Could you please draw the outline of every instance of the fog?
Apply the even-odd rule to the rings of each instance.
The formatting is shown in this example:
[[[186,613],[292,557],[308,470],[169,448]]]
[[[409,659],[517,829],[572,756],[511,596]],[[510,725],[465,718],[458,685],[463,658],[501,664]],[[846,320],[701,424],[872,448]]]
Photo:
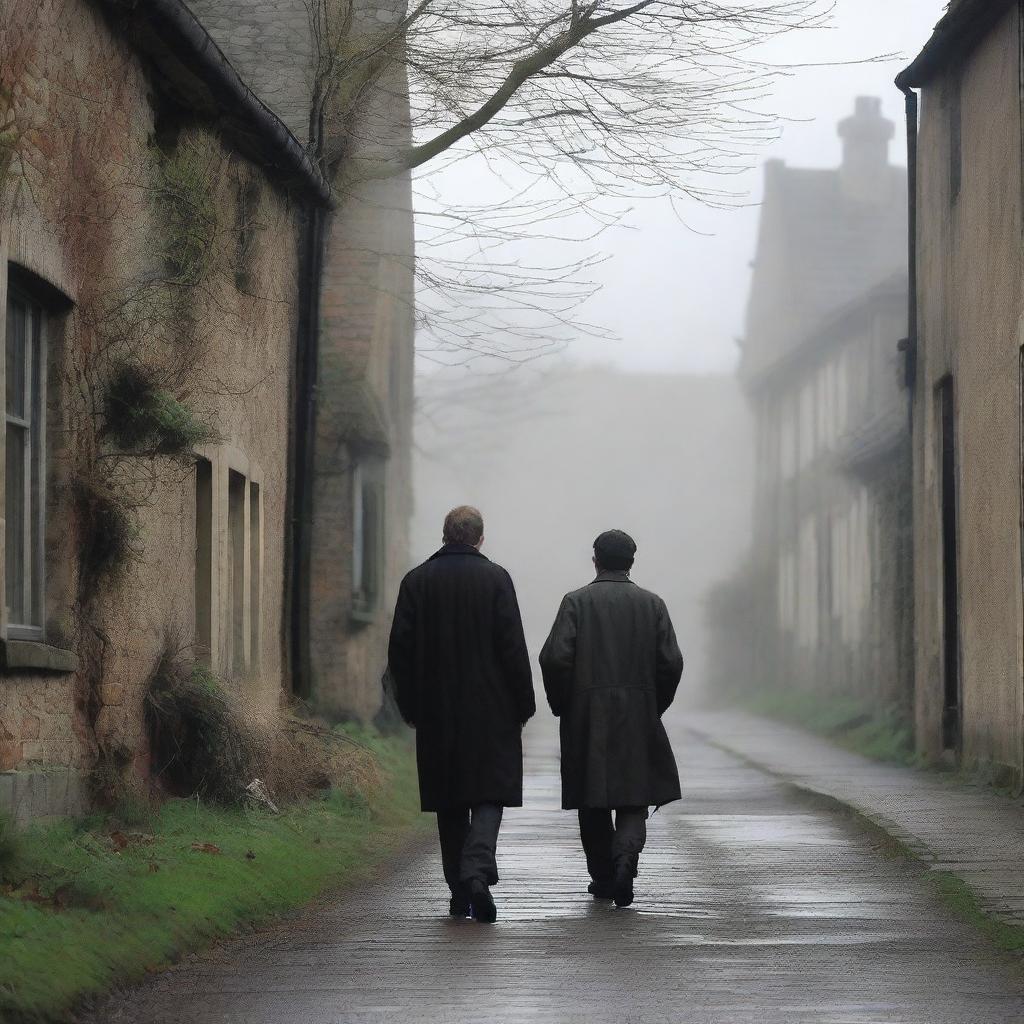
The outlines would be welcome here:
[[[413,554],[417,561],[437,549],[444,512],[458,503],[476,504],[486,517],[486,553],[507,567],[515,579],[532,648],[542,642],[562,594],[592,579],[591,544],[598,531],[616,526],[633,534],[639,547],[633,578],[667,599],[687,661],[686,692],[698,696],[708,675],[703,603],[709,587],[731,574],[749,545],[754,466],[752,416],[735,374],[758,229],[764,160],[780,159],[792,166],[830,168],[841,161],[836,124],[851,113],[857,95],[880,97],[884,116],[896,124],[889,160],[904,165],[903,99],[891,81],[924,43],[946,5],[940,0],[839,0],[830,28],[780,39],[757,56],[787,70],[760,106],[776,116],[777,137],[744,155],[745,169],[720,184],[728,196],[715,205],[641,197],[624,204],[610,199],[603,211],[622,220],[594,236],[582,215],[577,222],[530,226],[516,242],[511,259],[524,266],[553,268],[593,258],[580,278],[592,286],[568,323],[553,327],[547,347],[517,343],[515,331],[446,345],[444,323],[420,333]],[[516,169],[489,155],[469,153],[420,185],[421,240],[429,257],[445,253],[445,241],[430,228],[430,214],[448,195],[484,208],[501,206],[525,186]],[[420,296],[427,308],[445,312],[443,292]],[[464,239],[448,248],[460,260],[472,259]],[[544,181],[526,182],[534,198],[546,196]],[[535,308],[518,314],[536,332]]]
[[[566,367],[544,374],[535,371],[485,380],[472,390],[463,382],[436,376],[423,382],[421,397],[424,409],[416,483],[417,514],[413,542],[418,551],[430,551],[440,545],[440,525],[447,510],[460,502],[476,504],[485,514],[485,552],[509,569],[516,583],[530,646],[536,652],[546,635],[563,594],[592,580],[592,541],[603,530],[622,527],[634,537],[639,549],[631,578],[666,598],[688,660],[687,689],[696,688],[703,677],[702,598],[707,587],[718,579],[745,538],[750,502],[749,420],[738,387],[730,376],[628,373],[614,369]]]

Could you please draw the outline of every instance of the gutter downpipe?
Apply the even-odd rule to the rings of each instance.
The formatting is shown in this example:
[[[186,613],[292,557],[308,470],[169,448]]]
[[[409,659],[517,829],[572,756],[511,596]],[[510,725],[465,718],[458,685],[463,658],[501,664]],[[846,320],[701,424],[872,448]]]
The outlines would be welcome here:
[[[919,101],[917,93],[901,81],[902,75],[895,83],[905,95],[907,143],[908,175],[908,335],[898,344],[905,357],[905,384],[910,392],[909,415],[913,427],[913,393],[916,385],[919,333],[918,316],[917,232],[918,124]]]
[[[908,286],[907,337],[901,341],[899,346],[905,357],[905,384],[908,390],[907,411],[908,430],[907,455],[910,476],[911,542],[909,561],[909,613],[911,621],[911,637],[916,637],[916,578],[918,571],[913,537],[916,499],[914,483],[914,411],[919,349],[918,286],[917,258],[919,102],[918,94],[900,76],[895,81],[905,97],[907,144],[908,228]],[[910,645],[910,693],[915,747],[921,748],[917,722],[917,667],[918,653],[913,638]]]
[[[237,112],[264,138],[269,140],[279,157],[276,167],[297,179],[311,195],[304,213],[299,248],[298,283],[299,314],[296,333],[295,380],[291,451],[293,456],[290,493],[291,535],[287,553],[290,562],[286,595],[290,626],[286,655],[294,693],[308,699],[311,689],[310,617],[316,398],[319,359],[320,305],[325,258],[326,225],[332,204],[332,190],[319,165],[272,111],[248,87],[196,17],[181,0],[146,0],[143,16],[159,28],[164,39],[177,39],[187,48],[203,81],[214,93],[229,97]],[[126,5],[134,14],[141,5],[138,0],[103,0],[107,7],[115,11]]]
[[[321,286],[324,268],[327,211],[321,205],[311,204],[304,219],[299,268],[299,317],[297,329],[296,380],[294,418],[294,479],[291,532],[290,628],[290,663],[293,692],[302,699],[309,699],[312,687],[310,629],[311,579],[316,410],[319,350]]]

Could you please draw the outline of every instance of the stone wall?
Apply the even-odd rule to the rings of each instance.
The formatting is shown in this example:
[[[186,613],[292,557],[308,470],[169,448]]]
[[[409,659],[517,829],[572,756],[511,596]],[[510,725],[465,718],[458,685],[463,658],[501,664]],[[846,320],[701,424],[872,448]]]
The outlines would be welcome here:
[[[346,153],[336,181],[338,204],[330,219],[323,284],[317,419],[311,614],[311,695],[318,706],[335,717],[369,719],[379,712],[391,615],[400,580],[409,567],[408,539],[412,502],[411,466],[414,338],[414,247],[411,175],[405,174],[353,184],[345,176],[354,168],[409,146],[411,131],[405,66],[398,63],[369,87],[357,113],[342,124],[331,122],[345,137],[326,139],[327,148]],[[353,520],[359,481],[371,481],[383,506],[376,571],[379,579],[371,608],[355,600],[354,572],[358,539]]]
[[[318,391],[311,618],[312,694],[318,706],[339,717],[371,718],[380,709],[390,619],[399,581],[408,567],[408,524],[412,509],[410,469],[413,355],[413,296],[411,190],[408,176],[361,187],[348,197],[332,218],[323,293],[320,386]],[[381,557],[382,584],[374,608],[364,615],[353,614],[354,474],[359,465],[383,480],[384,524]]]
[[[941,476],[939,414],[936,388],[951,376],[955,406],[959,580],[962,754],[967,763],[988,762],[1020,780],[1024,755],[1024,657],[1022,653],[1021,506],[1021,317],[1023,304],[1021,266],[1021,148],[1019,12],[1014,7],[970,56],[960,71],[951,67],[923,88],[920,143],[919,212],[919,297],[920,337],[914,413],[915,572],[917,613],[916,674],[917,728],[921,751],[932,758],[942,755],[944,701]],[[961,185],[958,197],[951,194],[952,140],[950,128],[955,91],[960,93]]]
[[[260,98],[283,117],[298,137],[337,156],[336,207],[329,216],[323,280],[320,354],[317,389],[310,616],[310,678],[302,681],[303,695],[330,717],[371,719],[380,708],[390,613],[401,576],[408,567],[408,524],[411,511],[411,437],[414,310],[412,193],[409,174],[353,185],[353,171],[361,162],[388,156],[411,141],[406,75],[400,61],[368,85],[358,89],[346,81],[316,126],[323,136],[310,139],[309,126],[318,93],[316,75],[324,70],[329,56],[322,29],[329,17],[336,28],[348,8],[331,0],[287,0],[277,5],[236,0],[198,0],[191,6]],[[381,490],[384,509],[378,591],[372,609],[354,609],[355,489],[358,474],[367,474]],[[357,2],[346,46],[355,47],[359,36],[380,33],[401,10]],[[342,109],[349,91],[360,97],[351,109]]]
[[[210,663],[252,715],[272,718],[281,698],[283,573],[291,363],[295,340],[297,206],[213,132],[195,123],[169,126],[159,96],[138,57],[88,2],[18,1],[0,44],[0,79],[14,101],[0,116],[13,121],[7,171],[0,179],[3,221],[0,236],[0,300],[15,279],[48,305],[45,633],[36,664],[44,666],[43,647],[67,652],[64,670],[11,668],[14,645],[6,637],[7,668],[0,677],[0,769],[90,771],[101,754],[123,757],[144,777],[149,766],[142,716],[142,697],[157,660],[170,646],[187,662],[195,656],[197,480],[194,457],[124,456],[103,432],[103,396],[117,367],[126,362],[154,372],[217,438],[198,451],[211,462],[211,632],[216,639]],[[92,488],[131,525],[129,551],[107,572],[93,572],[97,540],[110,539],[108,527],[91,533],[82,488]],[[233,566],[227,519],[229,469],[259,485],[260,508],[251,516],[247,489],[243,570]],[[244,657],[230,658],[224,639],[236,624],[227,584],[232,571],[242,572]]]

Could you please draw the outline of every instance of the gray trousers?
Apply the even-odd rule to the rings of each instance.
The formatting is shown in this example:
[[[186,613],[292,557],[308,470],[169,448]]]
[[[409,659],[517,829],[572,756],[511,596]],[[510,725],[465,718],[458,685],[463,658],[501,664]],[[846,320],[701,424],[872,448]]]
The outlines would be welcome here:
[[[444,876],[453,894],[460,894],[470,882],[478,880],[490,885],[497,884],[496,846],[504,808],[500,804],[484,803],[471,808],[437,811],[437,818]]]
[[[646,841],[646,822],[648,815],[648,807],[623,807],[615,810],[615,820],[613,826],[612,809],[594,808],[582,808],[578,811],[581,839],[585,854],[589,873],[594,881],[605,884],[610,882],[620,862],[626,862],[636,877],[639,858]]]

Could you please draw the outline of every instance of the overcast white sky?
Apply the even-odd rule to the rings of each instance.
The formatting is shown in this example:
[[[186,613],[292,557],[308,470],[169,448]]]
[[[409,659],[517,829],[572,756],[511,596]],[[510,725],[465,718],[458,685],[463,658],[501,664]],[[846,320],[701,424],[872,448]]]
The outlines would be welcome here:
[[[615,342],[581,338],[571,344],[568,357],[580,361],[608,363],[632,370],[727,371],[734,366],[737,354],[735,339],[742,334],[744,309],[756,236],[761,175],[759,169],[728,185],[749,191],[749,206],[723,211],[693,205],[686,214],[692,232],[674,216],[666,203],[654,200],[635,205],[627,227],[606,231],[595,246],[612,257],[594,272],[602,290],[588,302],[584,317],[620,336]],[[828,63],[833,66],[798,69],[777,83],[772,110],[784,118],[781,138],[762,151],[756,162],[775,157],[797,166],[836,166],[841,155],[835,124],[851,112],[855,95],[881,96],[886,116],[897,124],[891,154],[894,162],[905,163],[903,98],[892,83],[897,72],[919,51],[945,7],[945,0],[838,0],[831,28],[782,38],[763,51],[765,59],[788,65]],[[463,195],[471,188],[473,201],[484,202],[503,193],[481,160],[469,160],[440,179],[442,194],[450,187]],[[839,66],[884,52],[901,54],[894,62]],[[531,257],[544,264],[550,244],[539,238],[531,246]]]

